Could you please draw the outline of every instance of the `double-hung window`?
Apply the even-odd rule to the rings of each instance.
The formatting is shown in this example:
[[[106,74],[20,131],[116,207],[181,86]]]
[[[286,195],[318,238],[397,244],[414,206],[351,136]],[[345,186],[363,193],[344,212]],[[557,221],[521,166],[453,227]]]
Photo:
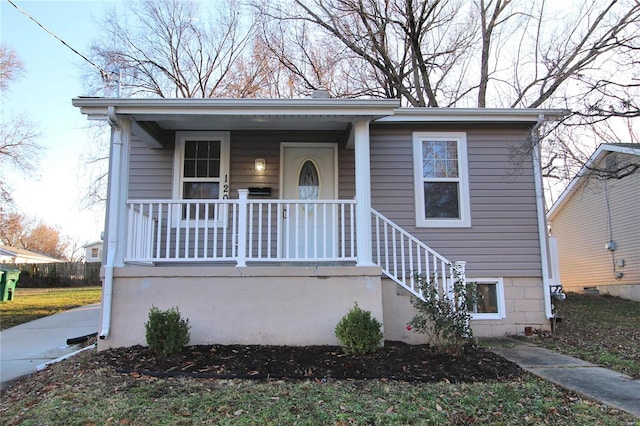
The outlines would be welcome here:
[[[176,150],[174,168],[174,198],[184,200],[217,200],[229,198],[229,132],[176,132]],[[199,202],[183,203],[178,214],[179,222],[184,224],[189,221],[204,221],[223,227],[226,208],[215,203]]]
[[[414,170],[416,217],[416,227],[469,227],[471,223],[470,218],[470,208],[466,145],[466,133],[440,133],[418,132],[413,134]]]

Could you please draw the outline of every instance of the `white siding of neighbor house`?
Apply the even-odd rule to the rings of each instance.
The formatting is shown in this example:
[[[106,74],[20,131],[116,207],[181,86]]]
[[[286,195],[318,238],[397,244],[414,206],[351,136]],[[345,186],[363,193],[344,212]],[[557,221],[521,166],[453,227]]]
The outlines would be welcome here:
[[[564,288],[569,291],[582,291],[587,287],[600,287],[601,291],[607,292],[607,286],[640,285],[640,174],[637,173],[621,180],[611,179],[605,182],[593,179],[586,180],[580,185],[567,202],[555,215],[551,223],[552,233],[558,240],[561,280]],[[612,252],[606,249],[605,244],[611,240],[615,242],[616,250]],[[623,259],[625,266],[613,268],[614,262]],[[615,272],[621,272],[625,275],[620,279],[615,279]],[[605,185],[608,191],[609,209],[606,202]],[[611,218],[611,231],[608,222],[609,213]]]
[[[442,126],[417,125],[411,128],[407,126],[374,126],[371,131],[372,206],[449,259],[466,261],[469,276],[541,277],[541,268],[535,191],[531,155],[525,155],[520,160],[513,154],[525,144],[528,131],[525,126],[494,125]],[[471,228],[416,228],[413,177],[412,133],[418,131],[464,131],[467,135],[471,214]]]

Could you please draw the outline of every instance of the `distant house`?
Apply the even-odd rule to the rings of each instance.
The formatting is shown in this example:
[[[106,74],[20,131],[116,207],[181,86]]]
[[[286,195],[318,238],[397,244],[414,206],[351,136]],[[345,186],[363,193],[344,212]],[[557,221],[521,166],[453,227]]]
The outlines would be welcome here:
[[[602,292],[640,301],[640,170],[622,179],[599,179],[591,175],[589,170],[595,168],[616,170],[631,164],[640,165],[640,144],[603,144],[593,154],[586,165],[568,186],[548,213],[552,235],[557,238],[561,281],[565,291],[581,292],[587,289],[596,289]]]
[[[56,263],[63,262],[62,260],[58,259],[32,251],[4,245],[0,245],[0,264],[23,264],[46,263]]]
[[[476,283],[483,297],[472,310],[474,333],[481,337],[523,333],[525,326],[548,329],[551,312],[549,249],[538,151],[521,150],[535,140],[540,123],[563,114],[559,110],[506,109],[401,108],[398,100],[331,99],[321,94],[307,99],[131,99],[79,98],[72,101],[90,119],[105,120],[112,126],[102,308],[99,349],[145,343],[144,325],[151,305],[164,309],[176,305],[191,322],[191,344],[265,344],[284,345],[337,344],[333,328],[356,302],[383,323],[385,339],[418,343],[422,337],[405,328],[414,315],[408,296],[423,297],[413,277],[419,273],[451,298],[455,279]],[[514,159],[514,151],[531,153]]]
[[[82,246],[85,250],[85,262],[88,263],[101,262],[103,253],[103,241],[95,241]]]

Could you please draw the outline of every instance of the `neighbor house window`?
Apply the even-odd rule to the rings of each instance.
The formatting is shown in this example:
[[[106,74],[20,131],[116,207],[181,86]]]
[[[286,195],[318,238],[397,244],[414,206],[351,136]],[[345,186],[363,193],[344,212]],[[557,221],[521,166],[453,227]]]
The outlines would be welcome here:
[[[97,248],[92,248],[91,251],[91,257],[94,258],[98,258],[99,256],[99,249]]]
[[[504,298],[503,278],[483,278],[477,279],[467,278],[468,298],[468,304],[472,319],[480,320],[483,319],[501,319],[506,318]],[[471,297],[471,292],[475,292],[475,298]]]
[[[174,197],[178,199],[191,200],[216,200],[229,198],[229,175],[228,171],[229,157],[229,132],[176,132],[176,150],[174,168]],[[190,203],[182,206],[178,214],[180,221],[184,222],[196,220],[211,220],[214,224],[222,225],[224,207],[209,203]]]
[[[470,214],[466,144],[466,133],[431,133],[422,132],[413,134],[415,196],[416,210],[416,227],[470,227]]]

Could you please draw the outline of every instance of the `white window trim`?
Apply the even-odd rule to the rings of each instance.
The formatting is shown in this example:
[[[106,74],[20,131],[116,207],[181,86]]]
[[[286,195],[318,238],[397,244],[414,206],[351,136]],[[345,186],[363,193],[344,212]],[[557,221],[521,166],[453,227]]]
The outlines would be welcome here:
[[[471,227],[469,186],[467,152],[467,142],[466,133],[462,132],[414,132],[413,139],[414,179],[416,227]],[[422,164],[423,160],[422,153],[422,143],[424,140],[435,141],[457,141],[459,177],[456,181],[459,182],[459,200],[460,218],[456,219],[426,219],[423,181],[424,183]]]
[[[476,313],[470,312],[471,318],[473,320],[498,320],[506,318],[506,311],[504,295],[504,282],[503,278],[472,278],[466,277],[466,284],[496,284],[496,292],[498,312],[496,313]]]
[[[230,132],[208,131],[178,131],[175,137],[174,165],[173,182],[173,199],[178,200],[183,200],[184,145],[186,140],[220,140],[221,144],[220,149],[220,186],[219,199],[226,199],[230,198],[230,194],[229,190],[230,186],[229,163],[230,151]],[[189,227],[196,225],[195,220],[185,220],[181,218],[180,209],[175,209],[172,220],[174,226]],[[225,217],[219,218],[213,221],[208,222],[214,226],[221,227],[225,227],[227,223],[227,218],[224,214]],[[201,225],[205,221],[201,219],[197,225]]]

